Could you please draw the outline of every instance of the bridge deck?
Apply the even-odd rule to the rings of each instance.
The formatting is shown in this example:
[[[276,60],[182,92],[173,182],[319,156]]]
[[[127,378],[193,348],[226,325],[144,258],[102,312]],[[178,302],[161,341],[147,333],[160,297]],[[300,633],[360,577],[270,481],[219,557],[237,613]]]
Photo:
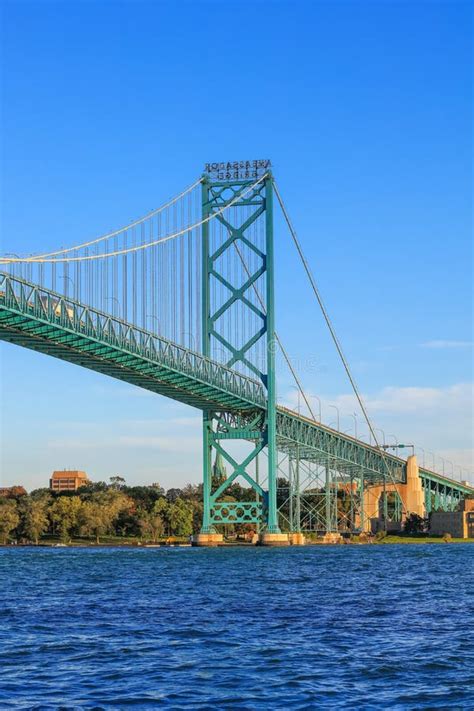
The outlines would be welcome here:
[[[215,410],[241,414],[265,410],[266,401],[265,390],[260,383],[199,354],[182,347],[159,336],[49,290],[0,272],[0,339],[77,364],[185,403],[202,410]],[[391,481],[405,481],[405,461],[366,443],[341,433],[283,407],[277,407],[277,443],[280,450],[320,464],[329,463],[330,467],[348,476],[364,474],[368,479],[379,480],[388,474]],[[437,480],[464,493],[474,493],[474,489],[424,469],[420,473],[427,479]]]

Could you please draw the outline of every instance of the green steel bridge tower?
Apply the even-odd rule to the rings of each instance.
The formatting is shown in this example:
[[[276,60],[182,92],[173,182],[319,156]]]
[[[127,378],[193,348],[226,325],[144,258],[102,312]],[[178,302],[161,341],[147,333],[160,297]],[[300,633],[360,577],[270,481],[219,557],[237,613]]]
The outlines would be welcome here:
[[[225,354],[224,365],[233,368],[240,364],[261,382],[266,392],[266,410],[248,415],[207,410],[203,414],[203,522],[200,541],[219,539],[215,524],[236,523],[251,523],[265,527],[266,534],[280,534],[277,507],[277,465],[274,280],[273,211],[273,177],[263,164],[251,171],[251,177],[244,177],[249,171],[234,169],[222,179],[217,170],[204,175],[202,181],[202,216],[204,221],[202,235],[202,333],[203,355],[211,356],[213,343],[218,343]],[[257,500],[237,503],[221,503],[219,499],[240,474],[257,494]],[[252,330],[242,339],[238,330],[227,335],[225,326],[238,304],[242,316],[251,316]],[[222,456],[230,468],[230,476],[213,491],[211,475],[213,452]],[[267,490],[263,489],[249,469],[251,464],[258,469],[258,455],[267,448]],[[226,449],[226,443],[237,440],[252,442],[251,451],[239,462]],[[210,239],[210,219],[216,212],[218,224],[224,227],[226,237],[217,247]],[[226,258],[228,254],[240,263],[239,284],[225,271]],[[213,283],[222,285],[227,292],[219,304],[213,297]],[[256,345],[264,341],[264,360],[255,362]],[[230,215],[223,216],[223,211],[232,202],[233,208]],[[248,263],[244,258],[244,250],[254,257]],[[261,182],[254,186],[255,178],[262,178]],[[262,286],[266,292],[264,297],[259,293]]]

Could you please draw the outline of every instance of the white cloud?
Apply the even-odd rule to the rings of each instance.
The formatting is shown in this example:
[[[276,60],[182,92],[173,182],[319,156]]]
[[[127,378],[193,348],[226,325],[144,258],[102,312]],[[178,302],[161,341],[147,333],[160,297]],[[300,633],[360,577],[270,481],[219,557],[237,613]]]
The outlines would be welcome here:
[[[158,449],[161,451],[173,452],[181,454],[191,452],[197,452],[201,446],[202,442],[201,438],[197,437],[191,437],[186,435],[164,436],[120,436],[115,441],[115,446],[130,447],[144,447]]]
[[[363,396],[366,405],[370,412],[391,414],[396,413],[428,412],[441,414],[452,410],[465,411],[471,409],[474,395],[474,383],[462,383],[442,388],[409,386],[405,387],[385,387],[378,393],[374,395]],[[356,396],[348,395],[341,395],[335,399],[335,404],[352,413],[357,405]]]
[[[474,383],[461,383],[442,388],[410,386],[404,387],[396,387],[392,386],[386,387],[374,394],[362,394],[363,401],[371,412],[385,413],[390,414],[395,413],[407,413],[422,410],[446,410],[452,407],[464,409],[472,405],[474,394]],[[352,413],[359,408],[355,395],[350,394],[331,395],[321,395],[323,414],[325,408],[336,405],[343,415]],[[294,389],[289,392],[284,400],[293,408],[297,406],[298,398],[298,393]],[[312,400],[312,408],[317,408]]]
[[[420,344],[421,348],[439,349],[460,348],[468,348],[472,347],[473,343],[472,341],[445,340],[432,340]]]
[[[386,387],[375,393],[362,396],[373,426],[382,429],[388,444],[395,441],[411,443],[418,447],[421,457],[423,447],[426,451],[426,463],[431,464],[433,451],[436,456],[436,467],[439,471],[442,466],[441,458],[472,471],[474,467],[474,441],[473,417],[474,383],[458,383],[453,385],[439,388],[414,386],[400,387]],[[321,395],[323,422],[336,426],[337,415],[334,405],[339,409],[340,431],[350,431],[353,435],[355,425],[352,413],[356,413],[358,436],[368,441],[368,430],[354,394]],[[291,390],[285,399],[290,407],[297,410],[298,402],[296,390]],[[317,417],[318,405],[310,398],[311,405]],[[451,471],[450,464],[446,464],[446,473]],[[301,398],[302,412],[306,412]],[[380,429],[376,437],[381,438]],[[456,478],[460,475],[456,468]]]

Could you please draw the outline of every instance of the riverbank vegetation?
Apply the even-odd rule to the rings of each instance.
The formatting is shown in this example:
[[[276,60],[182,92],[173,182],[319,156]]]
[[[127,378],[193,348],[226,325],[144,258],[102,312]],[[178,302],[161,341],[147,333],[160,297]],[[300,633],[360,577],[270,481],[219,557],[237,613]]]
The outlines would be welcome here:
[[[202,518],[202,485],[188,485],[183,488],[172,488],[165,491],[158,483],[147,486],[127,486],[123,478],[115,476],[107,483],[101,482],[82,487],[74,492],[55,493],[48,489],[37,489],[28,494],[22,487],[12,487],[5,496],[0,496],[0,544],[35,544],[54,545],[59,543],[73,545],[101,544],[106,545],[139,545],[189,541],[189,536],[199,531]],[[387,536],[383,531],[371,537],[364,533],[346,532],[343,542],[360,544],[421,543],[442,542],[443,538],[428,535],[429,521],[413,515],[406,520],[404,534]],[[228,524],[220,528],[227,540],[233,541],[250,539],[256,525],[250,524]],[[221,500],[229,502],[248,501],[255,495],[253,491],[235,482],[229,486]],[[279,503],[284,513],[288,500],[287,480],[279,480]],[[338,501],[338,511],[341,521],[346,520],[345,501],[342,496]],[[307,543],[322,542],[315,534],[307,534]],[[456,539],[446,538],[446,542],[456,542]],[[220,483],[216,475],[215,488]]]
[[[0,497],[0,544],[17,543],[66,543],[91,541],[113,545],[121,544],[154,543],[170,539],[187,540],[189,536],[199,531],[202,518],[202,485],[188,485],[181,489],[172,488],[165,491],[158,483],[147,486],[127,486],[123,478],[115,476],[107,483],[101,482],[82,487],[76,491],[56,493],[48,489],[37,489],[28,494],[22,487],[13,487],[6,496]],[[249,490],[237,484],[232,484],[221,499],[229,502],[249,500]],[[227,525],[225,534],[234,534],[236,529],[243,533],[252,528],[252,524],[242,524],[236,527]]]
[[[48,489],[38,489],[28,494],[23,491],[15,491],[0,499],[0,543],[5,544],[11,541],[22,543],[35,543],[57,541],[68,543],[77,538],[90,539],[98,544],[111,536],[115,541],[130,540],[156,542],[161,539],[172,536],[188,538],[199,523],[202,512],[199,487],[189,486],[182,489],[171,489],[166,492],[157,484],[150,486],[128,487],[120,477],[113,477],[110,484],[98,483],[83,487],[74,492],[53,493]]]

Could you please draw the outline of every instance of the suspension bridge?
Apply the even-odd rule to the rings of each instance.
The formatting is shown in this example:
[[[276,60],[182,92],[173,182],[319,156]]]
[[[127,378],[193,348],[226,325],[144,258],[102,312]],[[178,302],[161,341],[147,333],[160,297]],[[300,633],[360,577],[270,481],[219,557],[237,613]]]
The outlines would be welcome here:
[[[214,545],[221,542],[223,524],[252,524],[260,534],[263,545],[299,544],[310,530],[333,540],[343,531],[369,531],[374,521],[386,528],[389,523],[400,523],[410,512],[425,516],[435,510],[453,511],[474,489],[469,483],[418,465],[415,455],[405,459],[389,452],[379,443],[272,174],[269,160],[208,164],[203,175],[179,195],[131,224],[78,245],[29,256],[10,254],[0,258],[0,339],[85,367],[202,410],[203,464],[203,520],[198,545]],[[324,424],[315,414],[275,328],[274,202],[278,203],[369,428],[370,444]],[[275,353],[280,348],[308,411],[305,415],[277,404]],[[247,482],[249,501],[229,501],[226,491],[235,480]],[[225,474],[215,481],[216,462]]]

